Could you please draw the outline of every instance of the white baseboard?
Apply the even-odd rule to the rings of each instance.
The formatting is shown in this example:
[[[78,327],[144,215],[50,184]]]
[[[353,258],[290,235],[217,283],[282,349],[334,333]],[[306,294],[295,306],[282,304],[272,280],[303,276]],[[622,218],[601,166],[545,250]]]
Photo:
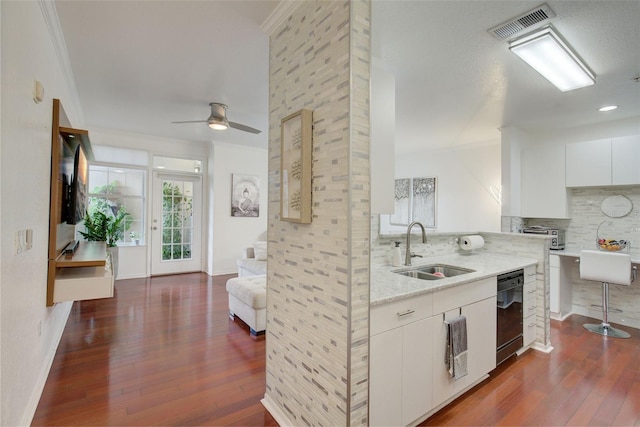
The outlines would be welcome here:
[[[554,347],[550,345],[546,345],[536,342],[531,346],[532,349],[545,353],[551,353],[554,349]]]
[[[290,421],[286,415],[271,399],[266,393],[264,397],[261,401],[262,404],[281,427],[293,427],[296,425]]]
[[[561,315],[558,313],[550,312],[550,318],[554,320],[563,321],[565,320],[574,313],[572,312],[567,313],[563,315]]]
[[[68,302],[66,310],[65,320],[62,326],[59,330],[55,339],[55,345],[50,347],[46,357],[45,362],[42,366],[24,412],[22,419],[19,425],[24,426],[30,426],[32,422],[49,374],[53,362],[67,322],[72,308],[73,302]]]

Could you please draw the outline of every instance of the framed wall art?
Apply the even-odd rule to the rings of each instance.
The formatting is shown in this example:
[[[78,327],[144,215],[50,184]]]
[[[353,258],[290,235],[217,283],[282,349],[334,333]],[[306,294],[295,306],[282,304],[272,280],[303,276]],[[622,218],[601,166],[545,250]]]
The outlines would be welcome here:
[[[412,221],[419,221],[428,229],[436,229],[437,223],[437,177],[415,177],[413,178],[404,178],[395,180],[395,209],[393,214],[389,215],[380,214],[380,234],[385,235],[406,232],[406,228]]]
[[[259,176],[240,174],[232,174],[231,214],[234,217],[259,217],[260,205],[260,195],[259,191],[260,185]]]
[[[311,223],[311,202],[312,196],[311,181],[312,151],[312,111],[303,109],[282,119],[281,124],[281,164],[280,173],[281,181],[280,185],[281,199],[280,220],[302,223]]]

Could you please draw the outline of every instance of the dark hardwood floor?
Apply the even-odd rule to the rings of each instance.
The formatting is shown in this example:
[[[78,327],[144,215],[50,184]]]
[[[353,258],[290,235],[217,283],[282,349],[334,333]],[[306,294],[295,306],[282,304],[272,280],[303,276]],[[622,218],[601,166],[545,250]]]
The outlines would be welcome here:
[[[277,426],[273,419],[260,403],[265,387],[265,339],[251,339],[246,325],[228,320],[225,284],[229,276],[209,277],[203,273],[117,281],[115,298],[75,303],[65,330],[32,425],[97,426],[168,425]],[[555,350],[549,354],[531,351],[498,367],[487,380],[420,425],[467,425],[471,426],[522,425],[550,426],[585,425],[640,425],[640,330],[624,328],[633,335],[630,340],[608,339],[587,331],[581,326],[588,318],[573,316],[564,322],[552,321],[552,342]]]
[[[265,340],[250,338],[248,327],[241,322],[229,321],[225,283],[230,276],[208,277],[205,273],[116,281],[116,298],[79,302],[74,304],[33,421],[33,425],[106,425],[115,426],[138,425],[210,425],[273,426],[277,424],[260,403],[265,391]]]
[[[599,321],[578,315],[573,315],[563,322],[551,320],[551,334],[554,350],[548,354],[530,350],[519,357],[509,359],[492,372],[489,378],[420,425],[425,426],[451,425],[463,426],[640,426],[640,333],[637,329],[621,327],[633,336],[629,339],[606,338],[588,331],[582,327],[582,323],[599,323]]]

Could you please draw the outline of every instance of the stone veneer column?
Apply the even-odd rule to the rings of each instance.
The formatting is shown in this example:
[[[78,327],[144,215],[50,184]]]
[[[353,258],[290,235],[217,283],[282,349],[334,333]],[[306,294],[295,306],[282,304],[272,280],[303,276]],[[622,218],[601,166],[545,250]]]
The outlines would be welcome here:
[[[369,190],[369,110],[370,4],[368,0],[350,1],[302,1],[270,35],[270,102],[267,300],[267,382],[264,404],[280,422],[295,425],[366,425],[368,421],[369,251],[370,235]],[[312,224],[299,224],[280,221],[280,119],[303,108],[314,110],[312,178]]]

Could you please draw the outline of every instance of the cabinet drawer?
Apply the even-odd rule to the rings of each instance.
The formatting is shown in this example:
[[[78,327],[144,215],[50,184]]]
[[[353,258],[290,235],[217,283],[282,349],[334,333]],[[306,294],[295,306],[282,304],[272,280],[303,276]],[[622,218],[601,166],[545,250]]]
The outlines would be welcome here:
[[[537,308],[536,282],[524,284],[523,291],[523,318],[533,315],[535,316]]]
[[[439,291],[433,293],[433,313],[443,313],[453,309],[461,307],[497,295],[497,278],[493,277],[446,289]]]
[[[523,319],[523,345],[525,346],[530,344],[536,340],[536,315],[534,314]]]
[[[370,334],[373,335],[429,317],[432,313],[432,294],[424,294],[381,305],[375,306],[371,309],[370,324]]]
[[[537,292],[537,288],[536,286],[537,282],[528,282],[530,283],[526,283],[523,287],[523,299],[526,303],[526,300],[533,298],[534,300],[534,305]]]
[[[536,280],[536,265],[524,268],[524,284],[528,283],[533,282]]]
[[[113,297],[114,278],[110,268],[103,266],[98,267],[86,267],[60,268],[56,275],[54,286],[53,302],[72,301]]]

